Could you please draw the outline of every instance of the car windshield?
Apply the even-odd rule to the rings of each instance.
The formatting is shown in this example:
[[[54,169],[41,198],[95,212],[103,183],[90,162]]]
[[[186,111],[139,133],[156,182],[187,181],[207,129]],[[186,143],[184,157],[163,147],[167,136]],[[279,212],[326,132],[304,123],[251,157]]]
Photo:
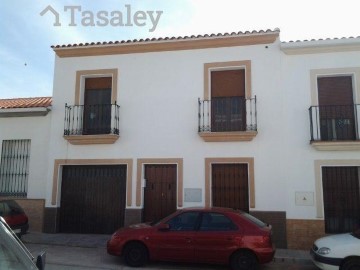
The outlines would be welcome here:
[[[267,224],[251,215],[247,213],[243,212],[244,213],[241,213],[243,217],[244,217],[249,220],[253,223],[260,227],[260,228],[267,227]]]
[[[27,270],[38,269],[33,262],[29,252],[26,252],[13,236],[11,232],[4,223],[0,221],[0,269],[21,270]]]

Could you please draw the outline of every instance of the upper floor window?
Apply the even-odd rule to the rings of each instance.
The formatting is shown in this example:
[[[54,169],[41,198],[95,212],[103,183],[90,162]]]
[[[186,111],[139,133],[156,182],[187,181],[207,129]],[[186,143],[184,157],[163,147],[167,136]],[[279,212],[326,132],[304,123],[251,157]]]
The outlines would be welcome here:
[[[336,68],[332,69],[323,69],[311,70],[311,98],[312,106],[309,107],[311,139],[311,143],[317,150],[360,150],[359,137],[359,121],[358,116],[360,112],[359,98],[360,84],[358,78],[360,78],[360,68]]]
[[[355,127],[355,119],[354,106],[352,76],[345,75],[343,76],[332,76],[318,77],[317,81],[318,85],[318,97],[319,109],[320,127],[321,139],[325,141],[336,140],[355,140],[356,136]]]
[[[12,196],[25,197],[27,196],[28,182],[29,170],[30,148],[30,140],[4,140],[2,143],[1,155],[0,172],[0,196]]]
[[[84,100],[83,121],[83,135],[94,134],[109,134],[111,127],[111,101],[112,81],[112,77],[96,77],[94,78],[85,78]]]
[[[119,106],[116,102],[117,96],[117,85],[118,69],[101,69],[99,70],[84,70],[76,72],[75,100],[75,104],[65,104],[65,111],[64,138],[73,144],[85,144],[114,143],[119,137]],[[71,136],[73,135],[94,135],[92,136]]]
[[[219,62],[215,63],[206,63],[204,66],[204,100],[199,100],[199,135],[206,141],[230,141],[251,140],[256,134],[257,127],[256,112],[256,98],[251,96],[251,61],[247,60],[245,61]]]
[[[245,95],[245,69],[238,69],[236,70],[217,70],[211,71],[211,131],[215,132],[220,131],[242,131],[246,130],[246,118]]]

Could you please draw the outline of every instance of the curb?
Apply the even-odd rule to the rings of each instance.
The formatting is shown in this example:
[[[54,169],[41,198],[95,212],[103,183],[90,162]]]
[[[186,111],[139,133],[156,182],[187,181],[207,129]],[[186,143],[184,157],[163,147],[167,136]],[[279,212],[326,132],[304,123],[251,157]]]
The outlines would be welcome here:
[[[310,265],[313,265],[313,263],[310,258],[304,258],[286,257],[277,257],[275,256],[273,260],[273,262],[279,263],[292,264]]]

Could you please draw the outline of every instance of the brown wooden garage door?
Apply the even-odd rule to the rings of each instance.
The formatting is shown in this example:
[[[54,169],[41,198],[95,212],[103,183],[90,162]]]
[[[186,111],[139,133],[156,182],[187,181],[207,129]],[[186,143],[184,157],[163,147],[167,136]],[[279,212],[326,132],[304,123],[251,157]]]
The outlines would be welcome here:
[[[94,166],[83,165],[79,166],[64,166],[62,173],[60,220],[60,232],[68,233],[111,234],[118,228],[124,225],[125,200],[126,196],[126,165],[104,165]]]
[[[248,177],[248,164],[212,164],[212,205],[218,207],[228,207],[245,211],[249,213],[249,200]]]

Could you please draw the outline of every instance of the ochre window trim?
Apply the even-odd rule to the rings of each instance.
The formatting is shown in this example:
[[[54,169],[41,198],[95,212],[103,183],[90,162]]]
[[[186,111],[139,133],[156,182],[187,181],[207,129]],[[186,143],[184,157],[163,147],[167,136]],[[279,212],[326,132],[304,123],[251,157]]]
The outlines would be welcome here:
[[[177,165],[177,207],[182,207],[183,205],[183,159],[181,158],[148,158],[144,159],[138,159],[137,162],[137,169],[136,192],[136,206],[141,208],[142,204],[142,182],[144,165],[149,164],[173,164]]]
[[[254,161],[254,157],[240,157],[238,158],[205,158],[205,207],[211,207],[211,176],[212,164],[217,164],[221,163],[230,164],[248,164],[248,175],[249,197],[249,208],[255,208],[255,194]]]
[[[126,206],[131,208],[132,204],[132,181],[133,163],[133,159],[55,159],[54,163],[53,174],[52,192],[51,201],[51,205],[59,205],[61,196],[61,184],[62,178],[61,171],[62,173],[61,167],[67,165],[127,165],[126,194]]]
[[[217,62],[204,64],[204,100],[211,100],[211,71],[224,70],[228,70],[245,69],[245,98],[247,99],[251,98],[252,94],[251,81],[251,60],[245,60],[241,61]],[[237,131],[235,132],[199,132],[199,136],[206,142],[216,142],[239,141],[251,141],[257,135],[257,131]]]
[[[102,77],[111,76],[112,78],[112,86],[111,103],[114,104],[117,100],[117,94],[118,73],[118,69],[99,69],[97,70],[80,70],[76,72],[75,98],[75,105],[80,105],[81,99],[82,101],[82,96],[80,96],[84,94],[83,88],[84,90],[84,79],[87,78]]]
[[[109,69],[87,70],[80,70],[76,71],[75,96],[75,105],[82,105],[84,98],[85,80],[86,78],[107,77],[112,77],[111,100],[111,104],[115,104],[117,100],[118,90],[118,69]],[[102,144],[113,144],[121,137],[116,134],[101,134],[99,135],[80,135],[64,136],[64,138],[70,143],[74,145],[79,145]]]
[[[310,85],[311,93],[311,106],[319,106],[318,97],[318,88],[317,81],[318,77],[333,76],[344,76],[344,75],[353,77],[353,88],[354,104],[360,104],[360,67],[351,67],[347,68],[338,68],[316,69],[310,70],[310,79],[311,87]],[[356,151],[360,150],[360,141],[315,141],[310,143],[316,150],[323,151]]]
[[[210,90],[211,82],[211,71],[214,70],[226,70],[245,69],[245,98],[251,98],[251,61],[249,60],[245,60],[243,61],[235,61],[223,62],[205,63],[204,66],[204,99],[207,100],[211,99],[211,88]]]
[[[101,144],[114,144],[120,137],[119,135],[115,134],[102,134],[100,135],[71,135],[63,136],[70,144],[75,145],[82,145]]]

